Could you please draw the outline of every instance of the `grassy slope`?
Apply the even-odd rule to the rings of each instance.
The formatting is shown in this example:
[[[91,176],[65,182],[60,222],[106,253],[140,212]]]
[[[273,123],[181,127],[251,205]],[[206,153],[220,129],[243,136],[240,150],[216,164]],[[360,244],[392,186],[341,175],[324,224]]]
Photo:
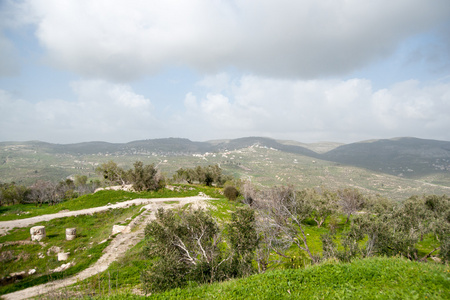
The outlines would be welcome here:
[[[1,250],[4,254],[8,253],[9,259],[3,259],[0,277],[4,277],[14,272],[27,271],[35,268],[36,273],[16,283],[0,287],[0,294],[8,293],[28,287],[69,276],[77,273],[86,268],[100,258],[103,250],[110,242],[111,227],[115,224],[122,224],[127,218],[131,218],[139,212],[139,205],[124,209],[117,209],[91,215],[56,219],[46,222],[41,222],[33,225],[44,225],[46,229],[46,237],[41,244],[35,242],[31,243],[26,243],[29,239],[30,227],[16,229],[7,235],[0,237]],[[49,271],[58,267],[67,262],[61,262],[57,260],[56,253],[48,251],[53,247],[61,247],[62,251],[70,253],[68,262],[76,264],[63,272],[53,273]],[[70,241],[65,239],[65,228],[77,228],[77,239]],[[26,242],[15,244],[22,241]]]
[[[220,197],[216,189],[208,189],[198,186],[199,187],[182,188],[181,186],[179,191],[173,191],[168,189],[164,189],[156,192],[146,192],[138,193],[122,191],[116,191],[108,190],[100,191],[96,193],[83,196],[51,206],[45,204],[45,205],[38,207],[33,204],[20,204],[0,207],[0,221],[4,221],[18,219],[22,219],[47,214],[52,214],[64,210],[68,210],[72,211],[107,205],[109,203],[116,203],[138,198],[159,198],[186,197],[195,196],[202,192],[211,196],[212,197]]]
[[[450,299],[450,271],[448,266],[412,262],[399,258],[370,258],[347,263],[328,262],[303,269],[289,270],[277,270],[241,279],[227,281],[210,285],[194,286],[183,289],[176,289],[163,293],[153,295],[148,299],[359,299]],[[108,297],[108,299],[140,299],[144,297],[121,294],[114,297]]]
[[[239,150],[229,151],[225,153],[213,153],[201,157],[189,155],[172,156],[157,154],[148,154],[130,153],[126,155],[82,154],[50,154],[21,147],[0,151],[0,181],[5,182],[15,181],[20,184],[32,184],[38,179],[51,179],[56,181],[75,174],[87,175],[90,179],[95,178],[95,166],[112,159],[125,169],[131,168],[136,159],[142,161],[146,164],[154,163],[169,179],[179,167],[194,167],[198,165],[219,164],[228,173],[244,179],[251,178],[253,182],[263,185],[286,184],[292,184],[299,188],[323,185],[333,189],[351,186],[359,188],[367,193],[378,194],[397,200],[402,200],[414,194],[441,194],[450,192],[450,178],[447,173],[437,173],[411,179],[380,173],[359,168],[317,159],[311,157],[259,147],[250,147]]]

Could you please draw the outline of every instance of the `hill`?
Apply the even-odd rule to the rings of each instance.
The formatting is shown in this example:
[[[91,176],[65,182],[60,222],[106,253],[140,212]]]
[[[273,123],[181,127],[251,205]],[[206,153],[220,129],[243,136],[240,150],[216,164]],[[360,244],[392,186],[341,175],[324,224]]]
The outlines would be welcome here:
[[[369,193],[384,195],[397,200],[415,194],[432,193],[441,194],[448,193],[450,189],[450,142],[409,138],[367,141],[343,145],[329,142],[308,144],[292,141],[278,141],[270,138],[254,137],[247,137],[238,139],[201,142],[194,142],[187,139],[174,138],[146,140],[123,143],[90,142],[64,145],[34,141],[28,142],[0,142],[0,182],[15,182],[23,184],[33,184],[37,179],[58,181],[77,174],[86,175],[90,178],[96,178],[95,169],[99,164],[113,160],[126,169],[131,168],[134,162],[138,160],[147,164],[153,163],[169,178],[180,167],[194,167],[198,165],[219,164],[227,174],[231,174],[239,178],[249,179],[262,185],[291,184],[300,188],[324,185],[332,188],[355,187]]]

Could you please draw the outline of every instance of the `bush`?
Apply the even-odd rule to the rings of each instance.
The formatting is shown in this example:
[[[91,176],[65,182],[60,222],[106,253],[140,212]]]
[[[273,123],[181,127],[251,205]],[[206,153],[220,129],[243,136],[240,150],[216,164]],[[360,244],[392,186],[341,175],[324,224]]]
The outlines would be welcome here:
[[[227,199],[231,201],[235,201],[239,195],[240,194],[238,190],[233,186],[226,186],[224,189],[224,195]]]

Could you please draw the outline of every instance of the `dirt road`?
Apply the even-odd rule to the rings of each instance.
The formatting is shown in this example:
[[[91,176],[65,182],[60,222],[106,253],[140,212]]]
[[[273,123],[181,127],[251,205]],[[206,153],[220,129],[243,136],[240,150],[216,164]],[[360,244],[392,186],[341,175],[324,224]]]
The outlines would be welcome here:
[[[106,270],[110,264],[132,247],[138,243],[144,236],[144,228],[147,223],[155,218],[154,212],[160,207],[167,208],[172,208],[182,206],[189,203],[195,208],[208,206],[205,200],[212,199],[202,196],[183,198],[140,199],[136,199],[112,205],[76,211],[66,212],[47,215],[25,219],[10,221],[0,222],[0,226],[6,232],[15,227],[24,227],[42,221],[46,221],[57,218],[87,214],[103,211],[112,208],[126,207],[135,204],[139,205],[144,204],[141,214],[136,218],[119,234],[115,237],[107,248],[105,248],[104,253],[100,259],[90,267],[71,277],[28,288],[23,290],[8,294],[2,296],[2,299],[25,299],[38,296],[75,283],[97,274]],[[178,203],[167,204],[168,201],[178,201]]]

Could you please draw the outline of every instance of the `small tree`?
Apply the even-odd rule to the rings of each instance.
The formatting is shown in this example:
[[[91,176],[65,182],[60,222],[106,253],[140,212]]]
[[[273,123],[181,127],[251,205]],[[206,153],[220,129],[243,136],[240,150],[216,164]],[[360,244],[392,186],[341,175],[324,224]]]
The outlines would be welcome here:
[[[231,201],[235,201],[239,195],[239,191],[233,186],[226,186],[224,189],[224,195],[227,199]]]
[[[129,178],[133,185],[134,190],[139,191],[148,191],[157,190],[163,186],[163,182],[162,177],[157,170],[153,164],[143,166],[145,165],[140,161],[134,162],[134,169],[129,171]]]
[[[145,249],[145,254],[150,257],[159,257],[158,261],[143,275],[144,285],[148,291],[159,291],[184,285],[190,280],[204,283],[225,279],[224,264],[231,257],[224,257],[219,246],[222,240],[218,225],[204,210],[186,210],[178,214],[170,210],[159,209],[156,214],[156,219],[147,225],[145,232],[147,239],[151,240]]]
[[[304,205],[309,206],[311,212],[311,216],[318,225],[316,226],[320,228],[327,218],[336,212],[338,208],[337,201],[337,195],[329,190],[322,188],[319,189],[307,189],[302,192],[300,197],[304,197],[303,198]]]
[[[291,187],[277,187],[269,190],[263,194],[263,200],[259,197],[256,201],[256,206],[263,219],[270,224],[270,226],[279,230],[279,237],[282,239],[287,239],[301,250],[305,251],[309,256],[313,263],[317,262],[317,258],[312,253],[307,242],[307,236],[304,230],[303,221],[310,216],[310,208],[304,204],[296,191]]]
[[[338,191],[338,195],[340,199],[339,204],[340,205],[342,210],[347,216],[346,223],[348,223],[350,216],[359,210],[363,208],[365,201],[364,196],[356,189],[352,189],[346,188],[348,189],[340,190]]]
[[[113,161],[111,160],[110,162],[104,163],[100,166],[96,168],[96,173],[100,174],[102,177],[112,185],[113,184],[126,185],[127,183],[127,173]]]
[[[251,275],[254,271],[252,263],[255,256],[255,250],[257,249],[259,241],[258,235],[256,229],[256,222],[254,210],[248,207],[241,208],[238,208],[231,216],[231,222],[228,227],[228,235],[233,255],[232,260],[232,275],[237,277]]]

